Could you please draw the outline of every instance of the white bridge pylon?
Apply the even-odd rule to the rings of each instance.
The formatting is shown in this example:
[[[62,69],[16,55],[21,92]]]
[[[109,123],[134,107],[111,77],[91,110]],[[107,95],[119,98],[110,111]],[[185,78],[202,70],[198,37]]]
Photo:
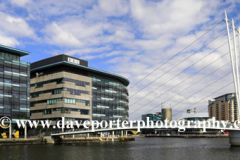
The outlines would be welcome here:
[[[234,84],[235,91],[237,103],[237,106],[239,115],[240,117],[240,105],[239,84],[239,75],[238,56],[239,58],[239,63],[240,61],[239,53],[240,51],[240,32],[235,27],[233,19],[232,22],[228,20],[226,10],[225,12],[225,18],[227,31],[228,39],[229,48],[230,58],[232,68],[232,72]],[[229,28],[229,24],[233,27],[231,27],[233,30],[233,38],[234,54],[233,51],[232,46],[230,33]],[[238,53],[237,51],[236,34],[235,32],[237,32],[239,40],[238,39],[239,47]]]

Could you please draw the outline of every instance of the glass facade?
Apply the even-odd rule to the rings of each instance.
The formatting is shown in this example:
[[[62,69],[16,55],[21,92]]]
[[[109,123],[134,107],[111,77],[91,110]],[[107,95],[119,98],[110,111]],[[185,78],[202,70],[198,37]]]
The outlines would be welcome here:
[[[3,51],[0,51],[0,116],[5,116],[10,117],[13,121],[14,123],[14,119],[29,119],[30,113],[29,114],[30,108],[29,110],[30,104],[30,78],[29,80],[30,74],[30,64],[27,62],[20,61],[20,55],[17,55]]]
[[[118,120],[116,119],[124,120],[128,120],[129,115],[128,110],[129,110],[128,101],[128,94],[127,87],[120,82],[108,80],[101,78],[92,78],[92,119],[100,121],[104,120],[108,121],[109,120]]]

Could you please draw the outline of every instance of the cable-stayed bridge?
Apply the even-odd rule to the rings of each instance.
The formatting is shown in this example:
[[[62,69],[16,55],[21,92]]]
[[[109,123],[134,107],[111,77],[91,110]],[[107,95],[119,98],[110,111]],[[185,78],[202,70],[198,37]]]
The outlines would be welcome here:
[[[239,116],[240,111],[239,76],[239,66],[238,62],[240,62],[240,34],[239,30],[235,27],[233,20],[229,21],[225,13],[225,19],[219,22],[183,49],[174,55],[134,84],[128,89],[136,91],[129,97],[130,101],[130,108],[135,105],[142,104],[134,108],[134,110],[130,112],[130,116],[139,111],[144,109],[148,111],[145,113],[153,111],[161,106],[162,103],[168,102],[172,100],[185,92],[191,88],[195,87],[200,83],[202,83],[207,80],[211,76],[217,73],[220,75],[217,79],[213,80],[206,85],[196,90],[185,98],[174,104],[172,108],[182,105],[184,108],[180,110],[172,116],[176,116],[181,113],[185,110],[190,108],[196,105],[201,103],[210,97],[214,96],[217,93],[231,86],[234,86],[237,102],[238,112]],[[172,77],[163,82],[139,98],[137,98],[133,101],[131,100],[144,90],[170,72],[192,58],[211,44],[211,45],[225,34],[227,34],[227,39],[223,43],[207,54],[182,70],[178,72]],[[187,72],[193,68],[194,66],[200,64],[204,60],[211,58],[211,55],[220,49],[224,48],[228,44],[229,51],[207,64],[205,64],[197,70],[185,78],[180,80],[179,82],[165,91],[159,94],[154,93],[161,89],[178,77],[182,74]],[[226,29],[219,34],[208,41],[204,43],[204,45],[195,50],[190,54],[184,54],[193,44],[201,40],[212,32],[224,22],[226,22]],[[157,71],[163,68],[167,64],[182,54],[186,55],[174,65],[170,67],[162,74],[161,74],[139,89],[136,86],[140,84],[150,76]],[[181,87],[181,90],[165,99],[158,105],[149,107],[152,102],[155,102],[160,99],[165,95],[169,93],[175,89],[183,85],[183,83],[193,79],[198,79],[192,84],[185,85],[185,87]],[[187,101],[192,97],[197,95],[201,93],[206,89],[207,89],[214,84],[222,84],[221,85],[202,97],[198,100],[188,105],[183,104]],[[219,66],[209,73],[199,78],[196,78],[196,76],[213,64],[218,62],[224,58],[224,63]],[[236,141],[240,145],[240,133],[239,129],[235,128],[226,128],[231,131],[229,136]],[[92,132],[91,130],[80,130],[82,131],[77,131],[54,133],[51,135],[54,136],[73,134],[88,133]],[[140,101],[153,94],[158,95],[154,97],[154,98],[145,103],[140,103]],[[115,128],[108,128],[106,129],[98,129],[93,132],[110,131],[119,130]],[[222,83],[225,78],[229,78],[232,74],[233,79],[227,81],[227,83]],[[225,69],[230,67],[231,65],[231,70],[223,74],[221,72]],[[133,127],[129,127],[125,129],[122,128],[122,130],[127,130],[136,129],[137,126]],[[227,56],[230,56],[230,61],[225,61]],[[139,119],[141,116],[138,115],[132,119]],[[200,110],[201,111],[206,110],[208,105]],[[232,29],[233,38],[231,38],[230,31]],[[155,128],[159,128],[156,125]],[[220,127],[215,129],[221,129]]]

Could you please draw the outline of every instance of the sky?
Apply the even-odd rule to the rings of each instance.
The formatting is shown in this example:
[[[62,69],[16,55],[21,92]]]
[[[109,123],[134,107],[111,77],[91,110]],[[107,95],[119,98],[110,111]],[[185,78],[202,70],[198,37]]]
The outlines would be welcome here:
[[[173,118],[181,117],[183,112],[187,109],[192,109],[196,107],[198,112],[207,112],[208,100],[226,93],[234,92],[233,84],[227,85],[233,81],[231,70],[227,41],[226,28],[224,13],[226,11],[230,20],[234,19],[236,28],[240,27],[240,4],[233,0],[155,0],[50,0],[45,1],[29,0],[10,0],[6,1],[0,0],[0,44],[31,52],[31,54],[22,58],[23,61],[33,62],[59,54],[65,54],[89,61],[90,67],[122,75],[130,80],[129,91],[130,119],[139,119],[142,114],[160,112],[162,103],[173,108]],[[218,25],[207,34],[173,58],[171,58],[209,30],[216,25]],[[151,74],[136,85],[133,85],[149,74]]]

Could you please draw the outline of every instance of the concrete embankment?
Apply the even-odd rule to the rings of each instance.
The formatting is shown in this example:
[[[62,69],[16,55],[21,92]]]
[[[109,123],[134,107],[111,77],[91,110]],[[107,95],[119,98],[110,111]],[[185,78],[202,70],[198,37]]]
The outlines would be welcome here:
[[[41,138],[14,138],[10,139],[6,138],[7,139],[0,139],[0,146],[3,145],[16,145],[31,144],[45,144],[44,140],[43,142]]]
[[[113,142],[124,141],[133,141],[136,139],[133,137],[86,137],[68,138],[64,138],[56,137],[46,136],[42,138],[17,138],[19,139],[15,138],[9,139],[8,138],[4,139],[0,139],[0,146],[3,145],[15,145],[32,144],[55,144],[70,143],[74,143],[91,142],[108,142],[115,141]]]
[[[69,138],[65,138],[49,137],[44,137],[45,140],[46,138],[46,142],[50,144],[63,143],[73,143],[90,142],[109,142],[116,141],[114,142],[123,141],[133,141],[136,139],[133,137],[83,137]]]
[[[62,138],[61,144],[62,143],[73,143],[88,142],[101,142],[114,141],[118,141],[118,137],[108,138],[107,136],[106,138],[104,137],[99,138],[101,137],[79,137],[77,138]]]
[[[191,135],[163,135],[154,134],[150,135],[145,135],[145,137],[163,137],[168,138],[166,137],[172,138],[176,137],[177,138],[227,138],[230,136],[226,135],[204,135],[206,134],[193,135],[189,134]]]

